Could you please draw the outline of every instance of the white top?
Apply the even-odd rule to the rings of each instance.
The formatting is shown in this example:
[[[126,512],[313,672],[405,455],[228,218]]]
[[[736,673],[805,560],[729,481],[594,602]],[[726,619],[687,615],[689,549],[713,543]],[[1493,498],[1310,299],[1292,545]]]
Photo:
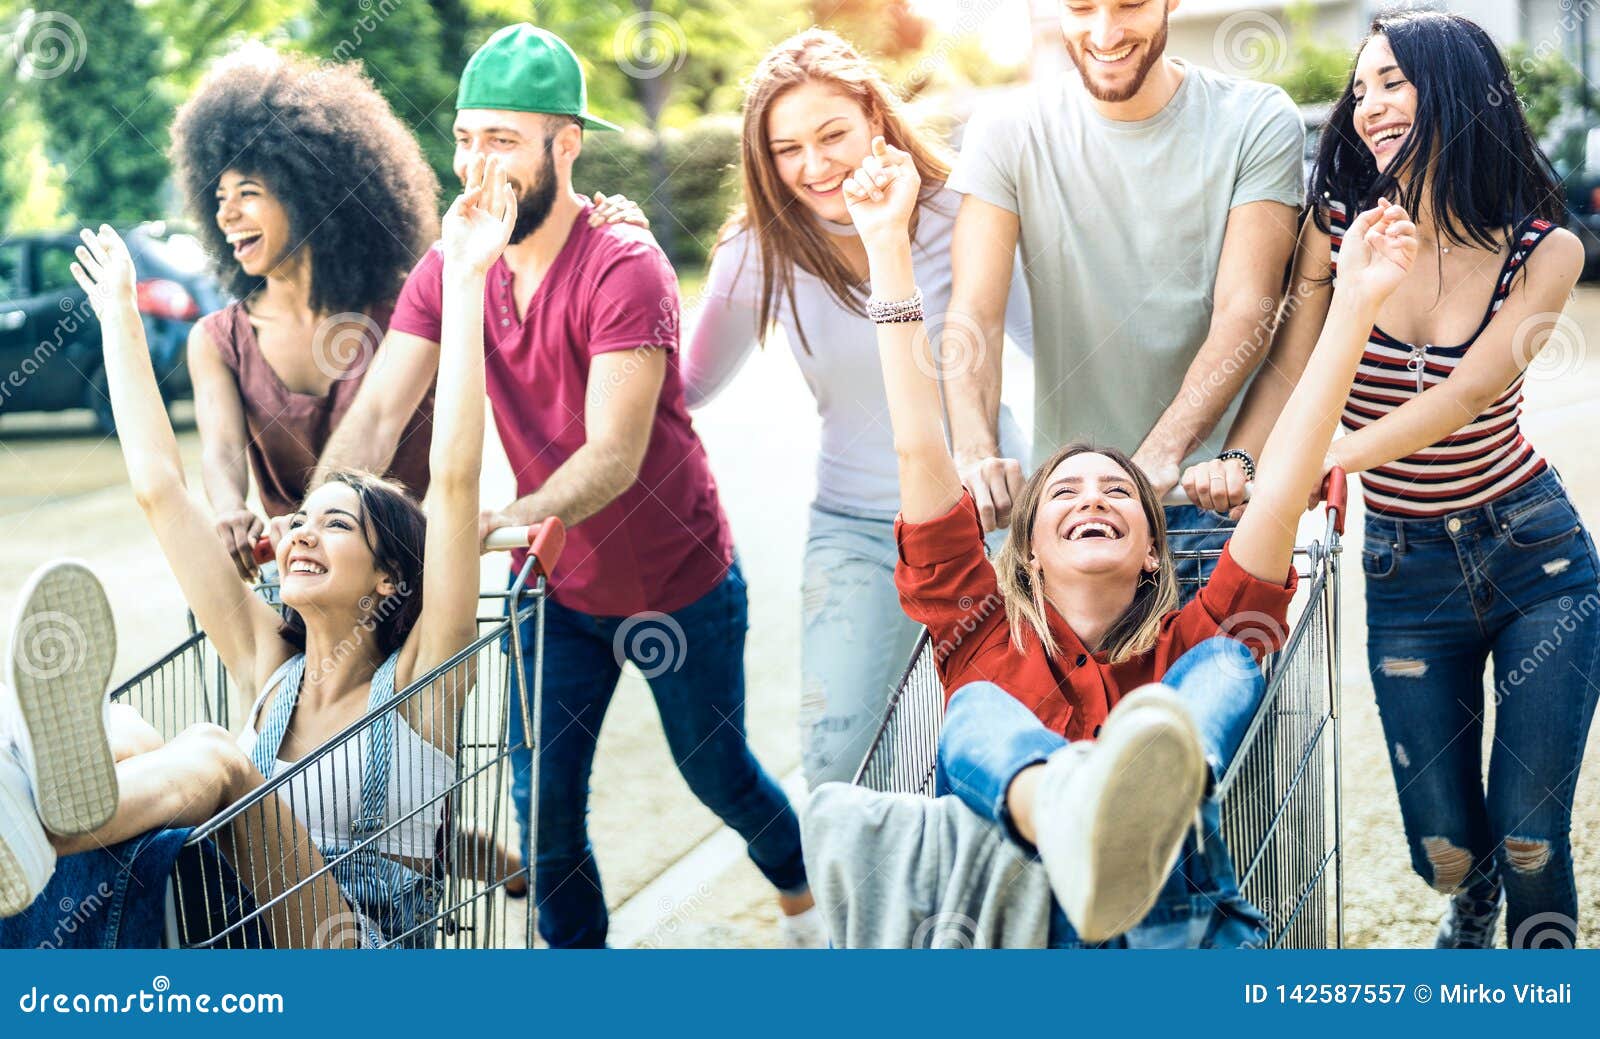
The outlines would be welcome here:
[[[371,847],[388,857],[427,860],[434,858],[437,833],[443,822],[445,795],[454,779],[454,760],[415,731],[396,709],[394,750],[389,770],[383,829]],[[353,846],[353,822],[361,813],[361,784],[367,761],[368,726],[342,744],[315,752],[316,762],[280,791],[318,848]],[[250,711],[237,743],[247,756],[252,756],[257,738],[258,717],[265,699],[276,683],[269,683]],[[275,758],[275,766],[268,780],[299,763]]]
[[[898,474],[874,323],[841,307],[818,277],[795,267],[795,308],[779,293],[774,315],[816,400],[822,423],[815,504],[830,511],[876,519],[893,519],[899,509]],[[749,232],[741,230],[716,250],[681,368],[688,407],[700,408],[728,385],[759,343],[759,253]],[[946,318],[952,284],[950,246],[960,195],[942,187],[922,206],[912,250],[917,283],[923,294],[929,335],[937,337]],[[1030,356],[1033,343],[1027,288],[1018,260],[1004,317],[1007,336]],[[1027,460],[1026,444],[1008,410],[1002,407],[1002,450],[1010,457]],[[947,363],[961,366],[970,355],[970,338],[946,341]],[[854,233],[851,225],[822,222],[831,233]],[[798,331],[802,323],[811,352],[807,353]]]

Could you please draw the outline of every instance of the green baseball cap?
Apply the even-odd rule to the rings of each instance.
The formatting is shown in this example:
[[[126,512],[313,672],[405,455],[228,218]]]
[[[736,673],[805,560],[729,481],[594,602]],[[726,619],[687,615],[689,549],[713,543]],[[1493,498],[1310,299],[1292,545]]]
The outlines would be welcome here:
[[[492,109],[575,116],[586,129],[620,131],[621,127],[586,112],[586,88],[581,67],[575,54],[561,37],[528,23],[520,23],[500,28],[473,54],[460,78],[457,109]]]

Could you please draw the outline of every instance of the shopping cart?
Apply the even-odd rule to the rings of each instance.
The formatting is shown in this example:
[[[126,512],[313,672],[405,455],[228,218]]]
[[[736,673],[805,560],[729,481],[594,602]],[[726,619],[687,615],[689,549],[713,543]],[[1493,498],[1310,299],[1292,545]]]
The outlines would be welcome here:
[[[521,710],[530,748],[537,745],[541,685],[538,668],[523,667],[523,653],[542,654],[544,605],[548,577],[561,551],[565,531],[553,518],[538,526],[498,530],[487,541],[488,549],[528,548],[527,558],[510,589],[481,595],[474,642],[243,798],[190,832],[168,885],[167,940],[184,948],[249,948],[267,946],[449,948],[532,947],[535,932],[534,899],[507,896],[508,882],[531,887],[531,871],[506,853],[518,846],[510,789],[509,711]],[[113,701],[130,704],[168,739],[195,723],[212,722],[236,734],[245,721],[256,692],[237,688],[191,615],[191,634],[170,652],[110,694]],[[397,739],[401,723],[429,728],[454,756],[420,740]],[[375,789],[373,754],[383,747],[388,789]],[[514,634],[531,617],[534,635],[528,646]],[[330,848],[324,833],[353,833],[353,839]],[[385,817],[384,804],[389,801],[406,806],[401,818]],[[276,587],[265,581],[257,593],[276,603]]]
[[[1234,859],[1242,894],[1268,917],[1271,948],[1322,948],[1343,945],[1339,721],[1339,559],[1347,496],[1345,475],[1336,469],[1325,486],[1326,509],[1322,537],[1294,550],[1301,585],[1291,609],[1291,627],[1281,649],[1263,662],[1268,688],[1239,751],[1215,791],[1221,803],[1221,834]],[[887,704],[885,717],[853,781],[878,791],[932,795],[945,699],[928,633],[923,631],[897,689]],[[1217,551],[1174,552],[1175,560],[1218,557]]]

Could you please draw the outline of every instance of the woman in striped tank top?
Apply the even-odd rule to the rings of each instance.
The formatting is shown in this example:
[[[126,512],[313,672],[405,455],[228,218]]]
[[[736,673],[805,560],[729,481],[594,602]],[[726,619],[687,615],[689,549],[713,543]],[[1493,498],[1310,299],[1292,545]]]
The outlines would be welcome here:
[[[1379,313],[1343,413],[1344,434],[1326,460],[1361,476],[1366,506],[1364,541],[1369,663],[1415,871],[1451,899],[1436,939],[1440,947],[1490,946],[1503,905],[1510,946],[1573,945],[1577,905],[1570,840],[1571,806],[1596,697],[1600,642],[1600,594],[1595,548],[1557,474],[1524,437],[1519,426],[1524,372],[1557,323],[1583,266],[1583,246],[1563,228],[1561,192],[1529,132],[1504,62],[1486,32],[1463,17],[1435,12],[1409,12],[1376,20],[1323,136],[1312,187],[1322,204],[1303,228],[1287,318],[1234,431],[1248,447],[1252,430],[1270,426],[1318,335],[1338,271],[1338,251],[1348,217],[1384,194],[1415,214],[1423,245],[1414,268]],[[1484,670],[1492,657],[1495,717],[1487,784],[1483,783]]]

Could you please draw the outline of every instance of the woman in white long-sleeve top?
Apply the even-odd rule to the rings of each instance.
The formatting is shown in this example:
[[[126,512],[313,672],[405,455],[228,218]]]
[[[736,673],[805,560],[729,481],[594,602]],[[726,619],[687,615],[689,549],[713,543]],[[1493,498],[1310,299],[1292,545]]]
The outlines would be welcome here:
[[[728,384],[774,325],[781,327],[816,401],[823,426],[804,564],[801,729],[807,784],[850,779],[867,749],[921,628],[902,611],[892,579],[896,559],[892,523],[900,506],[895,457],[873,328],[863,321],[867,256],[844,205],[840,184],[866,157],[875,134],[913,155],[925,186],[912,225],[913,246],[930,314],[946,314],[952,279],[951,237],[960,196],[943,185],[950,167],[939,146],[908,122],[883,76],[841,37],[813,28],[777,45],[760,63],[747,87],[742,148],[743,202],[721,231],[685,359],[685,392],[691,409],[706,403]],[[982,351],[1003,348],[1002,329],[1025,352],[1032,347],[1025,279],[1015,276],[1003,316],[977,315],[931,330],[944,371],[975,365]],[[1026,440],[1003,408],[1001,430],[1010,451],[1023,452]]]

